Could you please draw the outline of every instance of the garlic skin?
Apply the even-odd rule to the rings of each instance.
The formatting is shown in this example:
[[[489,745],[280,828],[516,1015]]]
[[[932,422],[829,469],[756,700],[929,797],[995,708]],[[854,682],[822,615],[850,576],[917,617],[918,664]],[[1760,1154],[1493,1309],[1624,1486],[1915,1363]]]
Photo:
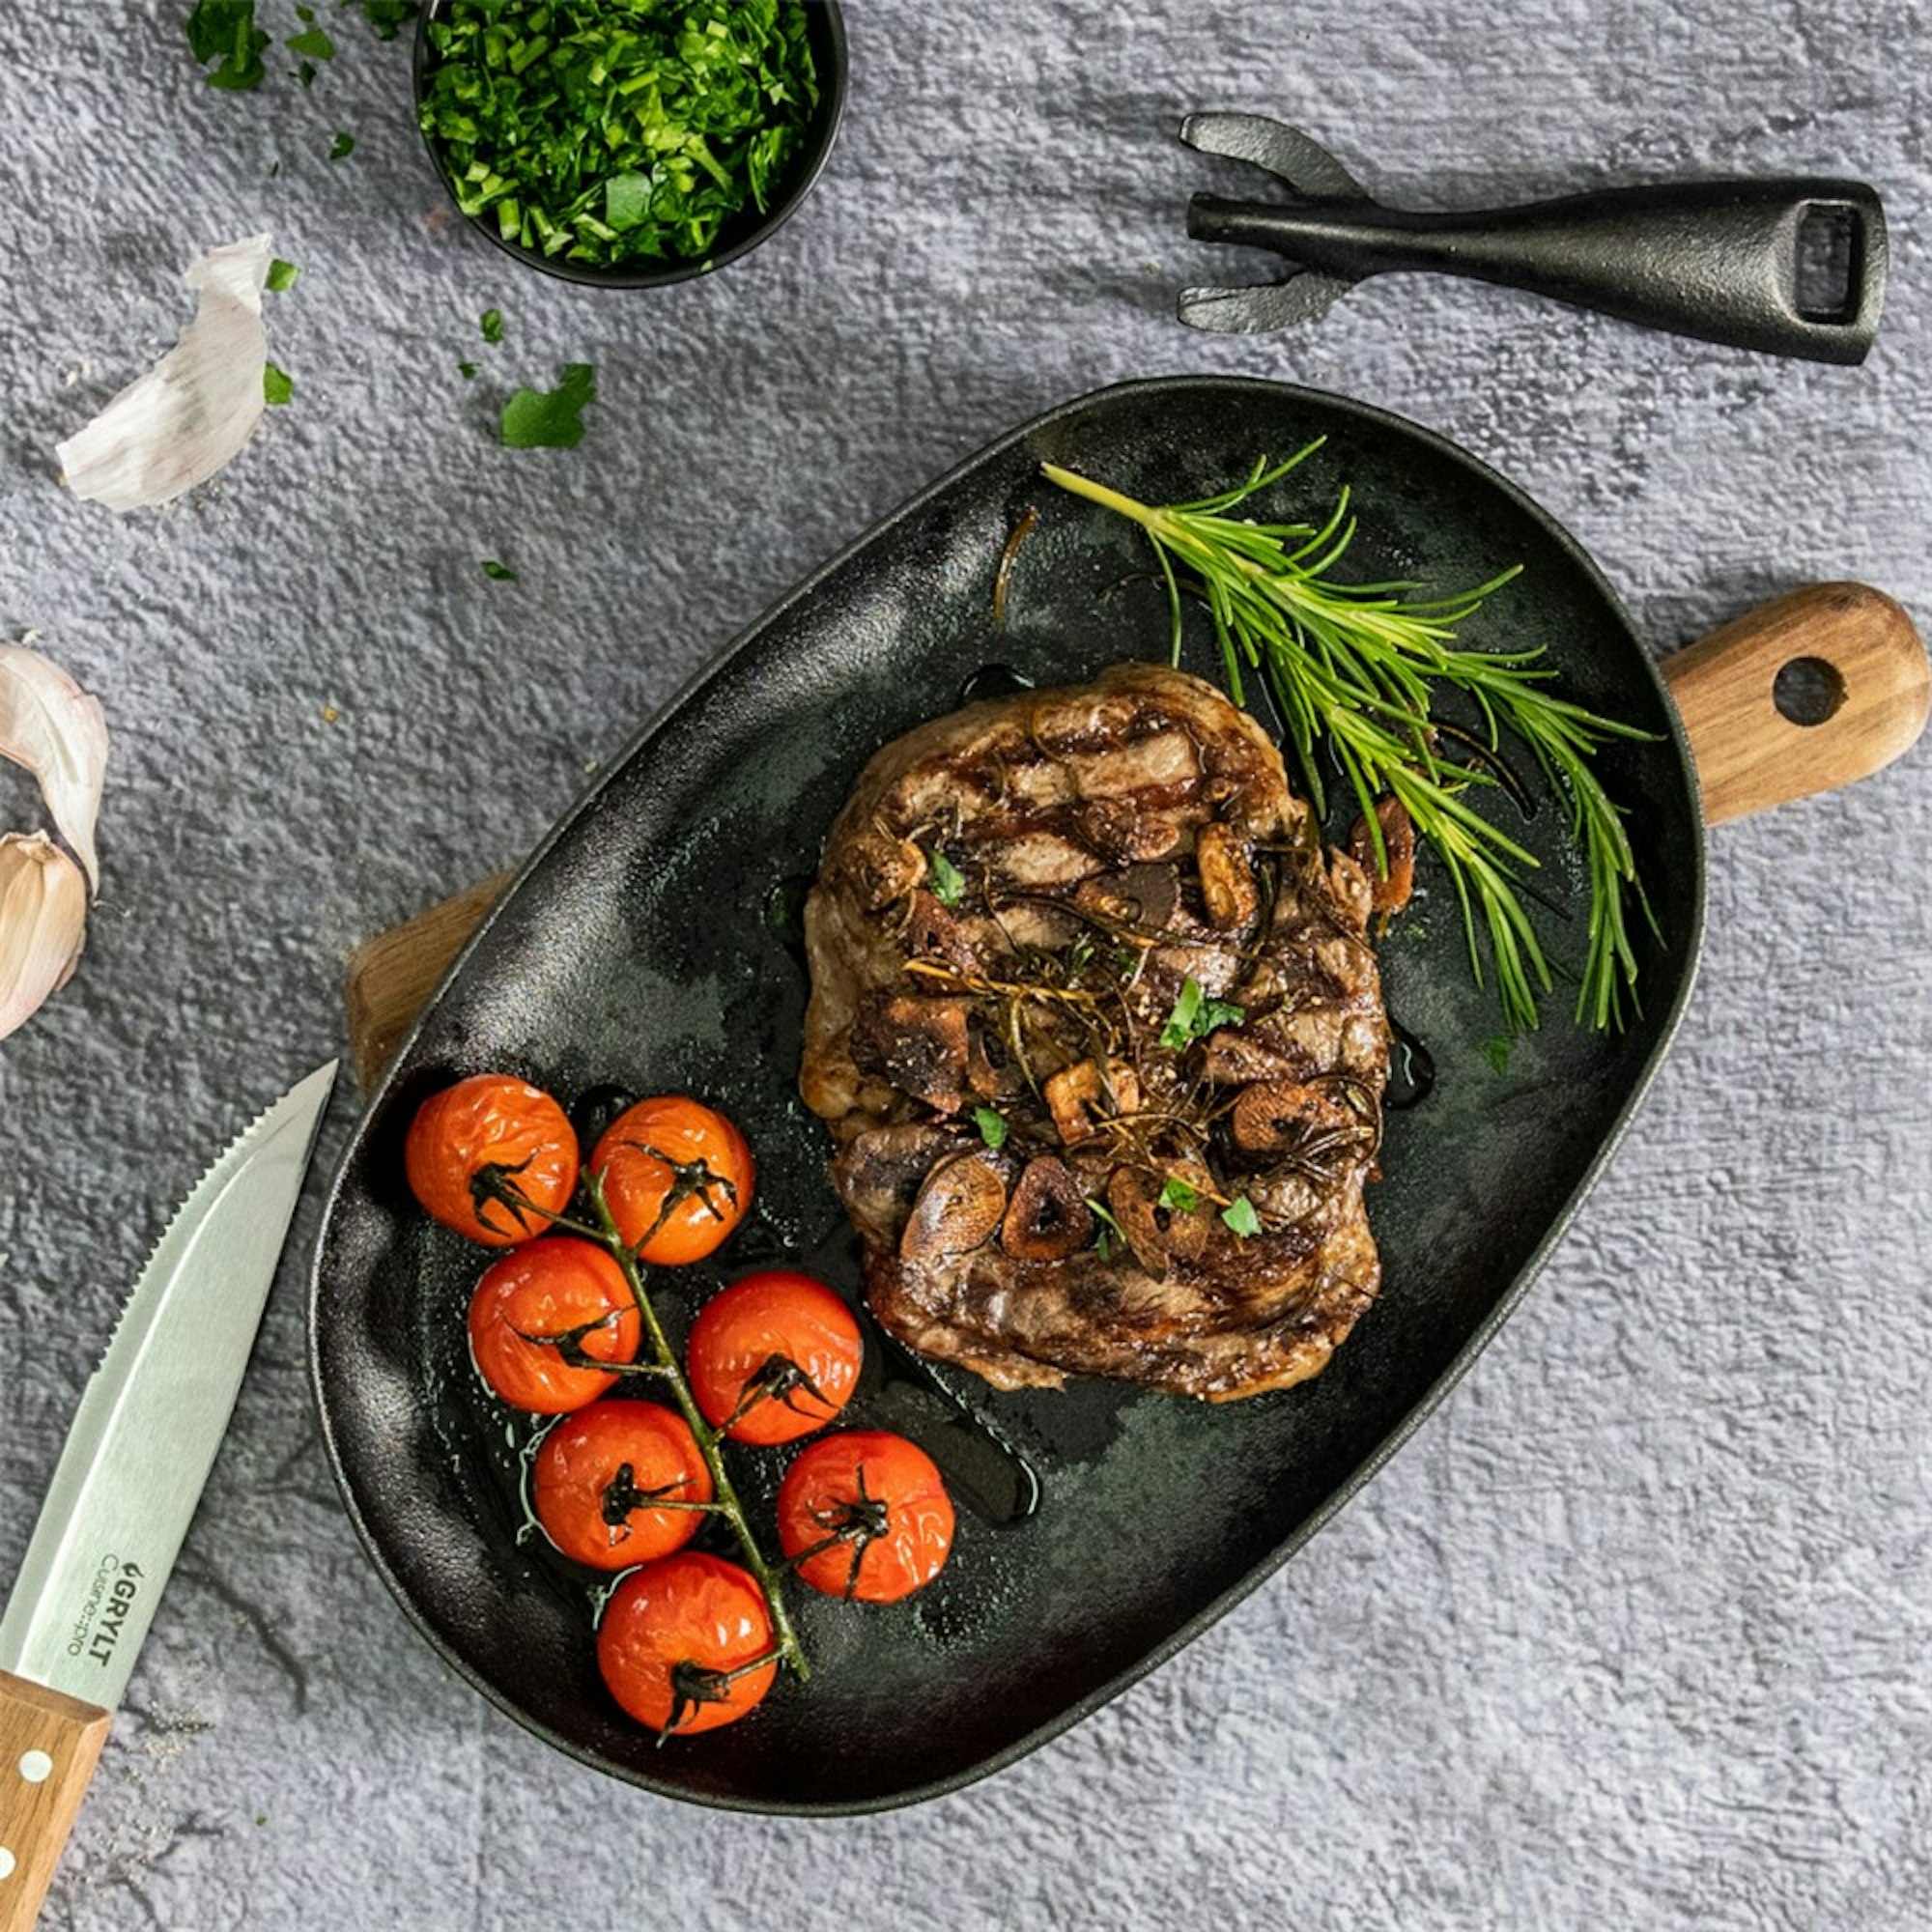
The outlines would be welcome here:
[[[197,311],[157,365],[118,393],[90,423],[57,446],[66,483],[76,495],[123,512],[169,501],[216,472],[243,447],[263,414],[267,345],[260,301],[271,258],[271,237],[264,233],[204,253],[187,270],[183,280],[201,297]]]
[[[0,754],[34,774],[57,829],[82,862],[92,891],[99,893],[99,869],[95,835],[108,749],[107,727],[101,704],[49,659],[22,644],[0,643]]]
[[[88,898],[87,885],[78,865],[43,834],[11,833],[0,838],[0,1040],[14,1033],[70,978],[82,952]]]

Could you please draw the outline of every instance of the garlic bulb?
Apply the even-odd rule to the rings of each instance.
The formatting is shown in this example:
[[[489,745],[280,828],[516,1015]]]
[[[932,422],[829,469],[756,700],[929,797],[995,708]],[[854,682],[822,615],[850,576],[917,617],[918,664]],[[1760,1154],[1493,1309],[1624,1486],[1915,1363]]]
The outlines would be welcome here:
[[[22,766],[36,777],[56,828],[80,859],[92,889],[99,890],[99,869],[94,838],[109,743],[102,706],[52,661],[21,644],[0,643],[0,755]]]
[[[10,833],[0,838],[0,1040],[13,1033],[71,975],[83,947],[88,893],[80,867],[43,834]]]
[[[247,442],[263,413],[267,347],[260,300],[271,259],[271,237],[264,233],[207,252],[194,261],[183,279],[200,295],[199,306],[172,348],[153,369],[118,393],[91,422],[57,447],[66,482],[75,495],[122,511],[166,502],[219,470]]]

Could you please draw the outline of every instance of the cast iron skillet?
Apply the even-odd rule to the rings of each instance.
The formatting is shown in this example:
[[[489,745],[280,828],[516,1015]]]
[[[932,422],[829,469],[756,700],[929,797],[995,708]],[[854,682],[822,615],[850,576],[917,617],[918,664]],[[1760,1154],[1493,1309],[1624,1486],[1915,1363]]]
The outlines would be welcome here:
[[[781,1812],[863,1812],[945,1792],[1013,1760],[1164,1660],[1276,1570],[1417,1425],[1513,1307],[1629,1120],[1684,1009],[1701,928],[1704,869],[1696,781],[1676,716],[1622,609],[1580,547],[1520,491],[1440,438],[1363,404],[1258,381],[1183,378],[1130,384],[1065,406],[1004,438],[907,504],[774,609],[638,738],[542,847],[474,939],[381,1083],[336,1178],[313,1270],[313,1358],[327,1440],[352,1516],[377,1567],[439,1654],[500,1707],[563,1750],[652,1791],[723,1806]],[[1424,895],[1381,951],[1391,1011],[1434,1058],[1434,1090],[1391,1118],[1371,1211],[1386,1264],[1382,1297],[1322,1377],[1298,1389],[1218,1408],[1094,1382],[1060,1393],[995,1394],[968,1375],[926,1371],[872,1338],[872,1370],[848,1421],[898,1427],[929,1444],[963,1499],[954,1559],[931,1590],[896,1607],[847,1606],[797,1589],[797,1611],[816,1673],[731,1729],[661,1748],[610,1704],[596,1675],[590,1626],[598,1588],[525,1528],[519,1458],[534,1428],[483,1392],[468,1361],[462,1316],[482,1254],[413,1210],[402,1181],[401,1138],[417,1102],[455,1076],[502,1067],[594,1108],[615,1089],[709,1095],[747,1130],[761,1164],[756,1211],[712,1264],[655,1278],[678,1322],[713,1288],[756,1264],[794,1255],[856,1294],[856,1251],[825,1175],[828,1141],[794,1091],[805,984],[794,922],[824,834],[865,758],[887,739],[944,710],[990,665],[1049,684],[1166,648],[1166,600],[1129,528],[1037,479],[1047,458],[1157,501],[1201,496],[1319,434],[1329,440],[1293,484],[1293,504],[1318,510],[1349,479],[1363,520],[1352,565],[1452,589],[1524,565],[1469,634],[1498,650],[1547,645],[1569,695],[1656,735],[1605,753],[1603,775],[1630,820],[1658,931],[1642,940],[1642,1014],[1620,1035],[1577,1030],[1561,994],[1499,1073],[1484,1051],[1499,1029],[1492,998],[1472,985],[1452,904]],[[1553,903],[1580,904],[1553,802],[1511,827],[1546,859]],[[1015,558],[1004,631],[991,620],[995,571],[1009,530],[1030,506],[1038,521]],[[753,1450],[737,1457],[759,1512],[783,1459]],[[1554,949],[1575,961],[1582,940],[1573,918]]]

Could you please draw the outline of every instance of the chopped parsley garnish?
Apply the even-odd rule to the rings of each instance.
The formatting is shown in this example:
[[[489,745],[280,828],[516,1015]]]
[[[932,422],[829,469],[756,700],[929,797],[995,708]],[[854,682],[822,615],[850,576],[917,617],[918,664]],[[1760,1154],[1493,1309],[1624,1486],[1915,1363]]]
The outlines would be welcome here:
[[[1241,1024],[1246,1010],[1237,1005],[1206,997],[1198,980],[1190,975],[1185,979],[1159,1037],[1160,1044],[1178,1053],[1222,1027]]]
[[[927,851],[928,868],[927,883],[934,896],[941,905],[950,909],[957,907],[963,895],[966,882],[962,873],[937,846]]]
[[[260,86],[265,72],[262,57],[270,36],[254,25],[254,0],[199,0],[185,21],[185,33],[192,55],[197,63],[219,62],[207,77],[210,85],[228,90],[252,90]]]
[[[479,366],[475,361],[462,360],[457,365],[462,376],[467,380],[474,380],[479,372]]]
[[[801,0],[699,1],[672,8],[612,7],[604,0],[549,0],[542,7],[506,6],[503,0],[449,0],[432,19],[419,124],[442,160],[464,213],[494,223],[499,238],[542,254],[595,265],[705,260],[725,224],[752,207],[762,213],[799,152],[819,95]]]
[[[293,378],[271,362],[264,362],[264,393],[266,404],[273,406],[287,405],[291,400],[294,384]]]
[[[294,286],[300,273],[298,266],[277,257],[270,261],[264,287],[270,292],[276,293],[285,292]]]
[[[979,1106],[974,1109],[974,1118],[983,1142],[989,1149],[997,1151],[1006,1143],[1009,1130],[1008,1123],[1002,1115],[990,1107]]]
[[[1166,1179],[1156,1203],[1157,1207],[1172,1212],[1193,1213],[1200,1206],[1201,1197],[1198,1189],[1176,1177],[1171,1176]]]
[[[1252,1203],[1245,1195],[1240,1195],[1220,1212],[1220,1220],[1237,1236],[1244,1238],[1259,1235],[1262,1231],[1260,1217]]]
[[[335,136],[330,149],[328,158],[332,161],[343,159],[353,154],[356,146],[355,138],[348,132],[338,132]]]
[[[504,319],[500,309],[493,307],[483,312],[479,319],[480,333],[485,342],[494,345],[502,343],[504,335]]]
[[[500,421],[500,440],[511,448],[571,448],[577,446],[584,433],[582,411],[596,396],[593,365],[575,363],[562,368],[558,389],[547,392],[525,387],[518,389],[503,406]]]
[[[480,567],[486,578],[495,581],[518,582],[519,578],[516,570],[495,559],[482,559]]]
[[[333,59],[336,49],[330,36],[321,26],[309,26],[285,41],[284,44],[288,50],[308,61],[318,61]],[[298,9],[298,14],[309,11]]]

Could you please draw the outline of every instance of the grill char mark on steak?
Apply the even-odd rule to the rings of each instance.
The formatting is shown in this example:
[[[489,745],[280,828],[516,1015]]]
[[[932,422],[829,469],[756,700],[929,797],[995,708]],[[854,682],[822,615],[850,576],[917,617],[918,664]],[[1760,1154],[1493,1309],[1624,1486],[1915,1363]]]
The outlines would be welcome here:
[[[833,1179],[864,1242],[868,1303],[884,1327],[923,1353],[965,1365],[998,1387],[1059,1386],[1069,1373],[1111,1377],[1218,1402],[1287,1386],[1317,1373],[1376,1295],[1380,1269],[1362,1197],[1374,1173],[1389,1036],[1367,929],[1371,887],[1352,857],[1323,850],[1309,810],[1289,794],[1279,753],[1258,725],[1204,681],[1160,667],[1123,664],[1084,687],[1004,696],[927,723],[870,760],[834,828],[805,913],[811,988],[800,1090],[838,1142]],[[1179,1051],[1160,1043],[1161,1030],[1186,977],[1208,998],[1241,1005],[1246,1018]],[[1261,1213],[1262,1233],[1242,1238],[1222,1223],[1216,1207],[1243,1193]],[[930,853],[942,850],[965,883],[952,906],[932,892]],[[994,1105],[1009,1126],[999,1151],[983,1146],[973,1108]],[[1122,1229],[1104,1260],[1088,1231],[1106,1227],[1098,1203]],[[1169,1179],[1201,1197],[1193,1212],[1161,1202]]]

